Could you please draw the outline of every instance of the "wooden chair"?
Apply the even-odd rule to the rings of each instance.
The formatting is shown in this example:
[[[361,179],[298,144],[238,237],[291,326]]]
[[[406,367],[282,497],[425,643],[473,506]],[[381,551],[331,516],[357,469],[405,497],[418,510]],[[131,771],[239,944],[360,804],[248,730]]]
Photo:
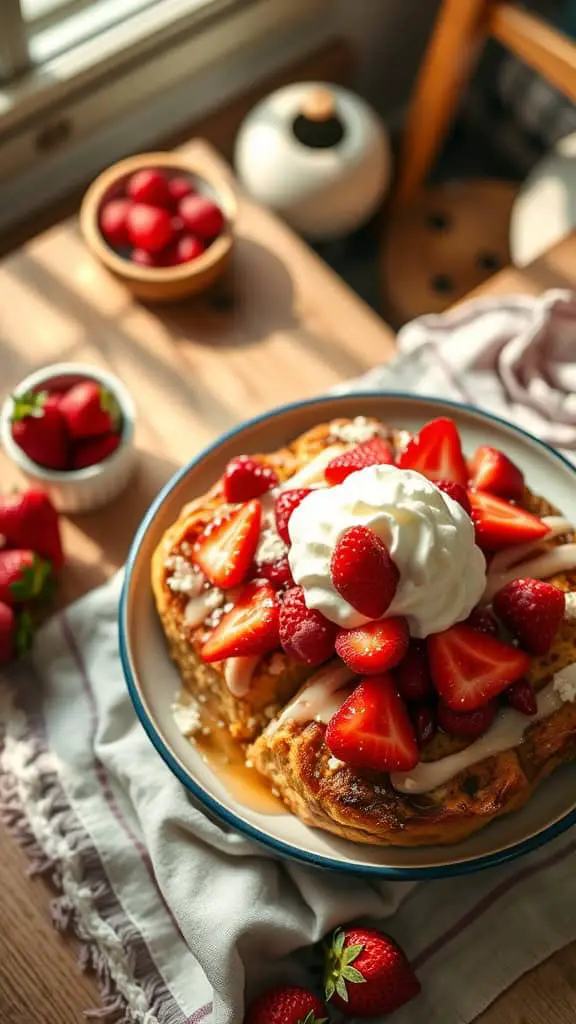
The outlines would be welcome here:
[[[425,180],[455,116],[462,89],[471,74],[484,41],[491,35],[576,103],[576,44],[563,34],[517,4],[500,0],[443,0],[436,23],[417,80],[402,141],[394,197],[394,204],[408,203]]]

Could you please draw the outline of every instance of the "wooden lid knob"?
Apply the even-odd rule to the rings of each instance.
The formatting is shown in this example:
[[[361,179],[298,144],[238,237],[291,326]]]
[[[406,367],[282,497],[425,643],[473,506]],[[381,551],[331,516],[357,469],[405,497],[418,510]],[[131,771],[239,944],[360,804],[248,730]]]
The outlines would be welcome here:
[[[329,89],[322,87],[312,88],[301,104],[301,114],[309,120],[316,122],[324,122],[335,116],[335,98],[333,94]]]

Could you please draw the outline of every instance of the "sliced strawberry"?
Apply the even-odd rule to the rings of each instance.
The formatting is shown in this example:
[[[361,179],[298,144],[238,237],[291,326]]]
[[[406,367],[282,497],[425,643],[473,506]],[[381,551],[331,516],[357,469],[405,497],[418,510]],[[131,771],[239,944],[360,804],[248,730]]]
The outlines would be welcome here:
[[[485,551],[496,551],[509,546],[529,541],[536,541],[542,538],[549,532],[548,528],[540,519],[524,510],[490,494],[478,491],[469,491],[468,495],[472,508],[472,517],[475,527],[477,544]]]
[[[505,455],[499,450],[489,446],[479,446],[470,464],[470,485],[477,490],[488,492],[499,497],[510,500],[521,500],[524,492],[524,477],[520,469]]]
[[[415,732],[419,746],[422,747],[431,740],[435,733],[437,728],[436,716],[434,708],[430,705],[426,703],[412,704],[409,709],[409,713]]]
[[[274,590],[267,584],[252,583],[247,585],[232,609],[220,621],[201,650],[201,659],[206,662],[220,661],[230,657],[263,655],[275,649],[279,642],[279,607]]]
[[[399,580],[399,572],[382,540],[369,527],[358,525],[348,529],[339,537],[332,556],[330,568],[332,581],[339,594],[360,613],[371,619],[378,619],[386,612],[395,595]]]
[[[495,614],[528,651],[535,655],[545,655],[552,646],[565,613],[565,593],[557,587],[545,581],[521,578],[510,582],[495,595],[493,605]]]
[[[247,501],[260,496],[278,484],[278,477],[274,470],[260,462],[252,456],[242,455],[229,460],[223,475],[223,489],[226,500],[233,503]]]
[[[287,544],[290,544],[290,540],[288,528],[289,519],[295,509],[310,492],[311,488],[288,488],[281,491],[274,501],[274,512],[277,531],[282,540]]]
[[[331,719],[326,730],[325,741],[332,754],[339,759],[355,767],[385,772],[411,770],[419,761],[419,752],[411,720],[389,674],[381,674],[361,681]]]
[[[380,620],[352,629],[339,629],[335,641],[336,652],[351,670],[360,674],[374,674],[383,672],[395,667],[404,657],[408,649],[409,635],[407,623],[403,617],[395,617]]]
[[[212,521],[196,542],[194,546],[194,556],[196,562],[211,583],[224,589],[234,587],[243,582],[249,572],[259,539],[261,519],[261,506],[257,500],[253,500]]]
[[[391,446],[380,437],[375,437],[354,447],[337,456],[329,462],[325,470],[325,478],[330,485],[339,484],[352,473],[369,466],[386,464],[394,465],[394,456]]]
[[[442,417],[427,423],[417,435],[410,440],[396,461],[399,468],[415,470],[434,482],[449,480],[466,487],[468,478],[468,472],[462,452],[460,438],[455,424],[451,419]]]
[[[465,489],[462,485],[450,480],[438,480],[436,483],[437,487],[461,505],[465,512],[470,516],[471,514],[471,504]]]
[[[426,639],[430,669],[434,686],[448,707],[455,711],[472,711],[487,703],[528,671],[531,661],[528,655],[514,647],[484,633],[480,633],[465,624],[458,624],[443,632],[431,635]]]
[[[399,691],[404,700],[410,703],[416,703],[427,701],[434,693],[429,670],[425,640],[411,639],[405,656],[398,666],[394,673],[395,681]]]

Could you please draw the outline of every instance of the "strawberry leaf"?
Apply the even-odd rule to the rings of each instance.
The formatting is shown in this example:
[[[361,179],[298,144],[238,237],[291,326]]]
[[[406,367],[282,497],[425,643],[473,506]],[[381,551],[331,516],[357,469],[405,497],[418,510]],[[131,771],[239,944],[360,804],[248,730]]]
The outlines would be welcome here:
[[[115,396],[110,390],[101,387],[100,394],[100,403],[102,410],[108,413],[112,421],[113,427],[115,430],[119,427],[121,419],[121,410],[118,402]]]
[[[353,962],[359,955],[363,951],[364,947],[362,944],[355,944],[347,947],[343,952],[342,961],[343,965],[347,965]]]
[[[344,947],[345,937],[345,933],[343,929],[339,929],[334,932],[332,946],[333,951],[336,956],[340,956]]]
[[[298,1024],[327,1024],[329,1018],[317,1018],[315,1015],[313,1010],[310,1010],[307,1014],[305,1018],[301,1018]]]
[[[333,996],[335,994],[336,988],[335,982],[332,976],[330,976],[326,979],[325,988],[325,998],[328,1002]]]
[[[349,1000],[346,984],[344,978],[340,975],[336,981],[336,992],[343,1001],[347,1003]]]
[[[25,600],[37,598],[45,593],[49,580],[51,571],[51,567],[50,563],[35,556],[30,565],[22,566],[20,570],[20,578],[10,584],[10,589],[15,598],[19,600]]]
[[[11,422],[15,423],[27,417],[40,418],[44,415],[43,407],[45,402],[48,397],[48,392],[44,391],[35,392],[29,391],[21,394],[12,396],[13,402],[13,409],[11,417]]]
[[[33,621],[29,611],[25,610],[19,615],[16,632],[14,639],[16,650],[19,655],[25,654],[31,648],[33,637]]]
[[[347,965],[342,967],[341,974],[344,979],[356,984],[365,982],[365,979],[359,970],[351,966]]]

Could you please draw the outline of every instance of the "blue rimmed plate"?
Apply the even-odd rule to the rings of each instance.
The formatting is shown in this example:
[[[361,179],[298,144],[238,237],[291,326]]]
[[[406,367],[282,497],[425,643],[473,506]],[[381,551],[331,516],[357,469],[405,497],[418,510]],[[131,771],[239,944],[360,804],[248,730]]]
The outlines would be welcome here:
[[[576,477],[574,468],[559,454],[530,435],[497,418],[465,406],[405,395],[364,393],[320,399],[285,407],[248,422],[227,434],[175,474],[155,500],[137,532],[128,558],[119,619],[121,657],[130,694],[138,715],[155,748],[200,805],[223,823],[252,837],[275,852],[321,867],[396,879],[430,878],[470,872],[509,860],[549,841],[576,821],[576,767],[568,766],[551,775],[522,810],[505,816],[462,843],[447,847],[401,848],[363,846],[308,827],[291,814],[239,801],[193,745],[181,736],[172,718],[171,706],[180,681],[169,656],[155,611],[150,584],[150,559],[157,544],[186,502],[208,490],[227,462],[235,454],[273,450],[318,423],[340,417],[375,416],[392,425],[414,431],[433,416],[448,415],[455,420],[468,453],[482,443],[502,448],[524,471],[531,489],[544,495],[576,523]]]

